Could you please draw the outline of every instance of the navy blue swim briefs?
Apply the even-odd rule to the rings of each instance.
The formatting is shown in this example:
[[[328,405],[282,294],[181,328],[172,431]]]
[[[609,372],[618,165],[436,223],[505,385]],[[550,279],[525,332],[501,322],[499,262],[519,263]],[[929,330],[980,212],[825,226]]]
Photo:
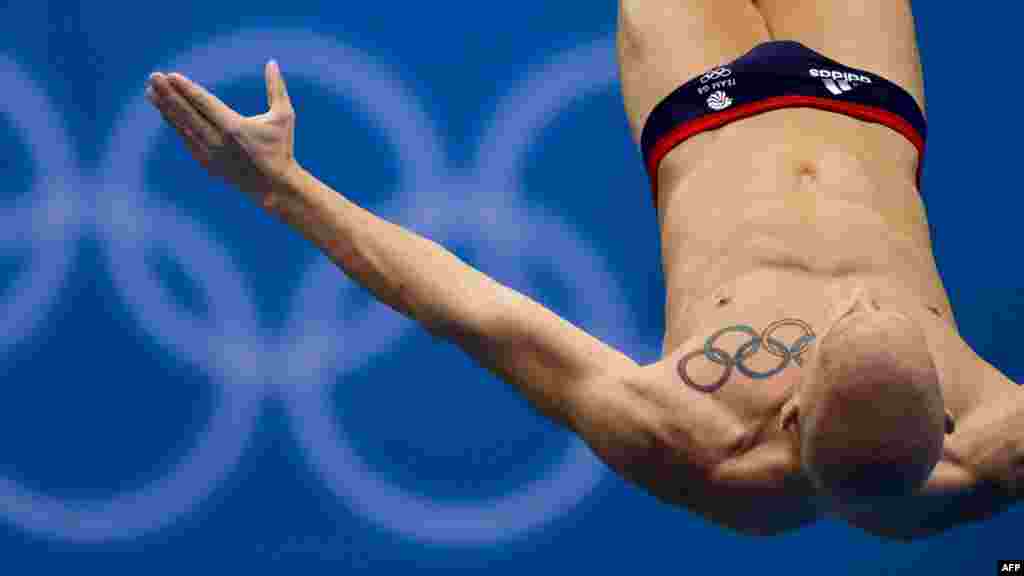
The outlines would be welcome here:
[[[875,74],[843,65],[795,41],[763,42],[736,60],[713,69],[679,87],[657,105],[647,120],[641,136],[641,147],[657,208],[657,172],[659,163],[676,146],[695,135],[764,112],[789,107],[810,107],[834,112],[887,126],[906,137],[918,150],[917,185],[919,190],[926,137],[926,123],[923,113],[911,95],[901,87]]]

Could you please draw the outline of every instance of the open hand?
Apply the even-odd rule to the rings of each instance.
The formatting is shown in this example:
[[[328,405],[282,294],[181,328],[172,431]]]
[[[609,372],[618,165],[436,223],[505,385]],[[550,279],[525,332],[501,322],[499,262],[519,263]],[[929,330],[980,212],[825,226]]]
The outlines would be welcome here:
[[[267,209],[280,200],[275,197],[285,178],[297,168],[294,156],[294,131],[295,115],[277,62],[271,61],[264,67],[270,111],[254,116],[244,118],[202,87],[178,73],[150,75],[147,90],[147,97],[179,134],[195,159],[212,174],[236,186]]]

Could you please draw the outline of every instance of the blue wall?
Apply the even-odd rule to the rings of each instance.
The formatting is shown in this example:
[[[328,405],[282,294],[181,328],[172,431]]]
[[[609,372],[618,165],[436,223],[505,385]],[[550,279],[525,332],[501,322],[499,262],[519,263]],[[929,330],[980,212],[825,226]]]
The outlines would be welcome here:
[[[574,439],[540,418],[511,389],[395,313],[376,303],[301,239],[198,168],[143,98],[143,82],[152,70],[179,70],[202,82],[245,115],[265,111],[262,63],[279,59],[298,115],[296,154],[306,168],[358,203],[429,236],[645,363],[658,358],[664,298],[655,217],[638,152],[630,140],[619,94],[613,50],[615,3],[522,2],[181,2],[171,4],[39,1],[0,8],[0,341],[4,391],[0,404],[0,560],[6,573],[103,568],[109,573],[254,568],[412,573],[651,570],[674,573],[897,574],[912,566],[932,574],[985,574],[999,558],[1020,557],[1018,511],[914,545],[891,545],[828,520],[789,536],[766,540],[737,537],[622,483]],[[925,69],[930,135],[924,185],[938,260],[966,339],[986,358],[1018,381],[1024,374],[1016,339],[1024,303],[1019,237],[1020,187],[1011,166],[1018,165],[1015,42],[1024,8],[989,1],[972,10],[937,2],[915,5]]]

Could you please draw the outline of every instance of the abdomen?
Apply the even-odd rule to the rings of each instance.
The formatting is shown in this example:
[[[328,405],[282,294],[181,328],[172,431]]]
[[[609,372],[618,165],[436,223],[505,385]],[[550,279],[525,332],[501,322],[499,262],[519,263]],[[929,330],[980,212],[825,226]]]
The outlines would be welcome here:
[[[935,267],[925,210],[915,183],[917,151],[906,139],[888,128],[832,113],[811,109],[783,109],[755,116],[726,126],[708,135],[705,140],[684,142],[664,159],[659,175],[659,218],[662,228],[663,257],[668,287],[668,315],[678,314],[696,300],[706,298],[715,287],[759,267],[774,265],[832,275],[859,273],[894,275],[932,298],[945,295]]]

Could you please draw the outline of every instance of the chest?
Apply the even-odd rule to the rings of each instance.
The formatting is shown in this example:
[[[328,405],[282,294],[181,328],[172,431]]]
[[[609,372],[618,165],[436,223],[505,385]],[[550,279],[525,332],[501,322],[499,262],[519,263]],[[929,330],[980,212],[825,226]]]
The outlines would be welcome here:
[[[936,315],[940,308],[938,301],[921,300],[921,293],[887,277],[848,275],[835,278],[808,273],[783,266],[757,269],[715,288],[708,297],[687,309],[686,333],[677,333],[680,344],[671,351],[681,380],[691,388],[714,396],[741,417],[748,426],[759,428],[766,419],[773,418],[801,381],[808,376],[818,340],[826,334],[844,302],[858,290],[870,290],[880,304],[911,316],[925,331],[949,408],[956,415],[967,410],[978,390],[965,389],[965,370],[976,363],[951,323]]]
[[[767,428],[809,369],[816,339],[821,332],[821,315],[810,311],[800,312],[786,306],[785,299],[756,306],[736,306],[731,296],[723,296],[723,301],[730,302],[703,320],[699,328],[676,351],[675,369],[683,383],[693,389],[713,396],[737,415],[748,430]]]

